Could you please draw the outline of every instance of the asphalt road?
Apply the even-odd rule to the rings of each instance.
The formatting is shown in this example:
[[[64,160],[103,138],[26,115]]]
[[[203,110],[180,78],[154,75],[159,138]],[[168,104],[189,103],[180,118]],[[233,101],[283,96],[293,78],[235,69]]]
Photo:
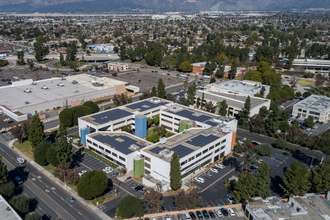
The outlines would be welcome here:
[[[37,204],[36,203],[37,211],[41,214],[46,214],[51,217],[49,219],[77,220],[84,219],[88,220],[93,219],[99,219],[94,213],[77,201],[71,204],[66,198],[72,196],[67,192],[65,191],[49,179],[41,172],[29,163],[25,163],[22,167],[16,160],[19,155],[3,143],[0,143],[0,152],[3,157],[3,161],[11,171],[10,172],[10,179],[12,179],[17,175],[25,181],[22,185],[22,193],[27,195],[30,198],[36,198]]]

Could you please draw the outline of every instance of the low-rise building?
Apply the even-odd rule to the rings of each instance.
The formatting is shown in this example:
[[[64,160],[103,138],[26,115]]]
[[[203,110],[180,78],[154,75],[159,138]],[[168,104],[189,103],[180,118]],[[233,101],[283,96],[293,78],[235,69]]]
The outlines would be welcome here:
[[[293,105],[293,108],[292,113],[295,117],[308,118],[308,116],[312,116],[317,121],[323,122],[327,122],[329,120],[330,112],[330,98],[323,96],[316,95],[312,95]]]
[[[259,220],[261,219],[266,220],[291,219],[303,220],[308,219],[319,220],[330,219],[330,205],[329,201],[322,196],[311,193],[303,196],[295,196],[288,199],[281,199],[275,196],[266,198],[264,199],[259,197],[255,198],[253,202],[246,201],[243,205],[243,209],[248,220]]]
[[[17,213],[4,198],[3,198],[0,193],[0,216],[1,220],[22,220],[22,219]]]
[[[125,71],[129,70],[129,65],[126,63],[113,62],[109,62],[108,65],[108,69],[111,70],[117,71],[122,72],[120,71]]]
[[[180,159],[182,180],[185,182],[194,175],[198,174],[204,170],[205,165],[218,160],[230,154],[235,143],[237,124],[236,120],[199,110],[189,107],[179,105],[169,101],[156,98],[150,98],[113,109],[78,118],[79,128],[79,133],[83,144],[88,148],[116,164],[121,168],[125,168],[128,173],[132,173],[136,177],[142,177],[142,184],[152,187],[161,182],[164,192],[170,188],[170,161],[174,152],[178,153]],[[152,118],[159,115],[159,126],[163,127],[174,135],[167,138],[163,137],[156,143],[151,143],[145,140],[147,133],[147,118]],[[134,131],[135,135],[126,133],[121,131],[121,126],[130,125]]]
[[[200,62],[198,63],[194,63],[192,64],[193,68],[193,72],[199,73],[203,73],[206,63],[207,62]],[[235,77],[237,77],[241,76],[246,72],[246,68],[242,67],[237,67],[237,71]],[[224,77],[228,77],[229,75],[230,69],[231,71],[231,66],[225,66],[224,73]],[[216,73],[217,69],[215,69],[213,73],[214,74]]]

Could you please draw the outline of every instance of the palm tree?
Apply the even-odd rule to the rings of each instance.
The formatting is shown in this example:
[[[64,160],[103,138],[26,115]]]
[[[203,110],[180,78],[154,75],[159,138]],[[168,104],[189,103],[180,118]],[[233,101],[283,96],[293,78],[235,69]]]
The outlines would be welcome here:
[[[184,87],[184,91],[186,91],[186,87],[188,86],[188,79],[185,79],[183,83]]]

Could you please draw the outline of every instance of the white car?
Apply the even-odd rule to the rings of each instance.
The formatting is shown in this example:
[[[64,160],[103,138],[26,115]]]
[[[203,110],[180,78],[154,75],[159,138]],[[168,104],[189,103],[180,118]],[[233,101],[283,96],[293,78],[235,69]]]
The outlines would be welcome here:
[[[104,172],[107,174],[111,173],[113,170],[111,167],[106,167],[103,169],[103,173]]]
[[[218,170],[213,168],[210,168],[210,171],[215,172],[213,173],[218,173]]]
[[[216,164],[213,166],[220,168],[220,169],[224,169],[223,165],[221,164]]]
[[[19,158],[18,156],[17,161],[21,164],[25,163],[25,159],[20,157]]]
[[[235,213],[232,208],[229,208],[227,209],[230,216],[235,216]]]
[[[224,217],[223,216],[222,212],[219,210],[214,210],[215,214],[220,218]]]
[[[204,183],[206,181],[204,179],[200,177],[196,177],[195,180],[200,183]]]
[[[191,219],[190,215],[186,212],[184,212],[183,215],[185,219],[186,220],[191,220]]]
[[[78,173],[81,178],[85,173],[89,172],[87,170],[83,170]]]
[[[5,122],[10,120],[10,118],[7,118],[3,120]]]

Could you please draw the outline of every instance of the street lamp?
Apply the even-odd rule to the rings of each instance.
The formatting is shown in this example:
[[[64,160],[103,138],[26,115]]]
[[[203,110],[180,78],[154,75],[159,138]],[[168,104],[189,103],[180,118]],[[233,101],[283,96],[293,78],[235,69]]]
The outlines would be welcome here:
[[[63,171],[64,178],[65,188],[67,188],[65,176],[65,173]],[[62,172],[59,173],[62,174]]]

